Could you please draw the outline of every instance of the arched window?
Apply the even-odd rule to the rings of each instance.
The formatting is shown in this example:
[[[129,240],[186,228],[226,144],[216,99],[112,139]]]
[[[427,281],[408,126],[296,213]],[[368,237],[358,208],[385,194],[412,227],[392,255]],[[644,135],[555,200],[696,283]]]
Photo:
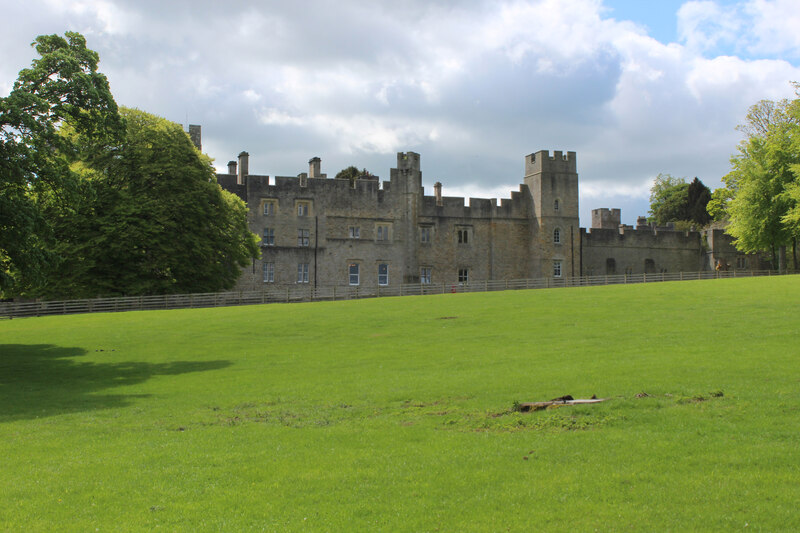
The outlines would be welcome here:
[[[561,243],[560,232],[560,228],[555,228],[553,232],[553,241],[556,245]]]

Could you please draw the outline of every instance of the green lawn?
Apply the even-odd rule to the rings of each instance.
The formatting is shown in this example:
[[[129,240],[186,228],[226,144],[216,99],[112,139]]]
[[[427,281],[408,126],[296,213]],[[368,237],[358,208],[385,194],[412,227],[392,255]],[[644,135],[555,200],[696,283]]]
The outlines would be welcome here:
[[[800,530],[800,276],[379,299],[358,301],[0,320],[0,531],[114,531],[163,529],[170,531],[575,531]],[[528,413],[511,412],[513,402],[546,400],[566,394],[610,398],[605,403]]]

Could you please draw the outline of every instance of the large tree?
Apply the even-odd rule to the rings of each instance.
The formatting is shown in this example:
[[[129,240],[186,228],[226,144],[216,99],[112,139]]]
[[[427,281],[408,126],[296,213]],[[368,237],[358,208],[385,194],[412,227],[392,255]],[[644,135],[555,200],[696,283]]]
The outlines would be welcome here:
[[[711,197],[711,191],[696,177],[687,185],[685,178],[677,178],[667,174],[659,174],[656,178],[652,187],[650,199],[651,203],[650,211],[651,219],[661,226],[671,222],[688,227],[692,225],[705,226],[710,220],[706,207]]]
[[[778,264],[782,269],[785,265],[785,247],[792,244],[795,267],[797,263],[796,241],[800,233],[800,130],[800,108],[797,100],[776,102],[762,101],[752,107],[747,117],[748,123],[740,128],[748,137],[738,146],[738,153],[731,158],[732,171],[722,179],[726,186],[720,194],[715,191],[714,214],[723,215],[729,220],[727,232],[734,236],[737,248],[745,252],[770,251],[773,257],[773,264]]]
[[[70,163],[80,159],[89,161],[108,151],[118,140],[124,127],[105,76],[97,71],[98,54],[87,48],[85,40],[79,33],[66,32],[65,38],[57,35],[40,36],[32,43],[40,57],[33,61],[31,68],[22,70],[9,95],[0,99],[0,296],[17,293],[22,283],[35,284],[42,280],[46,269],[59,260],[53,252],[53,232],[43,211],[45,203],[68,211],[78,192],[79,181],[70,169]],[[58,134],[65,124],[81,136],[69,137]]]
[[[245,266],[258,254],[257,237],[247,229],[246,206],[239,198],[219,188],[210,158],[198,151],[180,125],[139,110],[122,108],[121,113],[127,124],[126,135],[119,151],[101,165],[81,166],[81,171],[90,192],[79,207],[57,225],[60,253],[67,262],[39,292],[52,297],[83,297],[103,295],[136,295],[217,291],[231,288]]]

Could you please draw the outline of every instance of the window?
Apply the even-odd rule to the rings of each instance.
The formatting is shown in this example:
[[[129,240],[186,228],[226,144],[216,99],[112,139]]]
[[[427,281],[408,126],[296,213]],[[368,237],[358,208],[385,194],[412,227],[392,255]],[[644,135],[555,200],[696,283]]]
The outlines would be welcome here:
[[[606,274],[608,275],[612,275],[616,274],[616,266],[615,259],[613,258],[607,258],[606,263]]]
[[[389,225],[377,225],[377,241],[389,241]]]
[[[274,282],[274,263],[270,262],[264,262],[263,265],[263,281],[266,283],[270,283]]]
[[[432,267],[420,267],[420,283],[425,284],[430,284],[432,276]]]
[[[555,228],[553,232],[553,241],[556,245],[561,243],[560,234],[560,228]]]
[[[554,202],[554,211],[559,211],[560,207],[560,203],[559,199],[555,199]]]
[[[465,228],[461,228],[457,229],[457,242],[460,244],[468,244],[469,242],[469,229]]]
[[[738,256],[737,259],[737,264],[736,268],[739,269],[747,269],[748,265],[747,258],[742,256]]]
[[[360,237],[360,229],[361,228],[353,226],[349,227],[349,238],[352,239],[359,239]]]
[[[297,205],[297,216],[299,217],[303,217],[308,216],[309,212],[309,203],[307,202],[298,202]]]
[[[355,286],[359,285],[359,264],[355,263],[351,263],[349,266],[349,283],[351,286]]]
[[[274,246],[275,243],[274,230],[273,228],[265,228],[263,231],[262,245],[267,246]]]
[[[378,284],[382,286],[386,286],[389,282],[388,264],[382,263],[378,265]]]
[[[297,283],[309,283],[309,263],[298,263],[297,268]]]
[[[309,229],[298,229],[297,242],[297,246],[302,247],[309,247]]]
[[[427,243],[431,242],[431,228],[429,227],[420,227],[420,242],[423,243]]]
[[[468,283],[469,273],[468,269],[464,268],[458,270],[458,279],[459,283],[466,284]]]
[[[647,273],[655,273],[656,269],[654,260],[650,259],[645,259],[644,264],[644,272]]]
[[[553,262],[553,277],[558,278],[562,277],[562,261],[560,260],[556,260],[554,261]]]
[[[268,201],[264,203],[263,208],[263,215],[268,216],[270,216],[275,214],[275,202],[273,201]]]

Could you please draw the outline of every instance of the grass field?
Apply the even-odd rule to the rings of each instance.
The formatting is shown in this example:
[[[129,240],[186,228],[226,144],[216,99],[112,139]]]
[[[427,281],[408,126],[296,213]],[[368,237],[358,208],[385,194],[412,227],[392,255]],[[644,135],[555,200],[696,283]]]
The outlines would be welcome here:
[[[114,531],[163,529],[170,531],[577,531],[800,530],[800,276],[381,299],[343,302],[48,317],[0,321],[0,531]],[[608,402],[528,413],[512,412],[514,402],[546,400],[563,395],[609,398]]]

